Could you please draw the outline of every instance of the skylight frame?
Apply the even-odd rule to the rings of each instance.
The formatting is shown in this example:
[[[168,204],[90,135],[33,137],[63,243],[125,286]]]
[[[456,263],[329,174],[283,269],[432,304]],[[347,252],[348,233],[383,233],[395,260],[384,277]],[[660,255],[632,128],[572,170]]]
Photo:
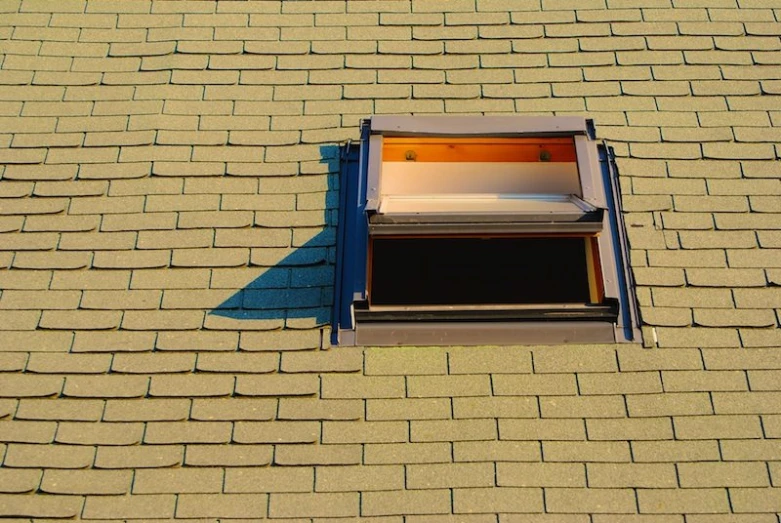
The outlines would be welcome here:
[[[345,344],[395,344],[435,342],[439,344],[461,341],[468,344],[481,339],[479,335],[464,336],[466,324],[486,335],[484,343],[535,343],[629,341],[639,339],[637,310],[632,292],[631,274],[626,266],[627,254],[625,237],[620,219],[620,202],[609,173],[602,172],[610,167],[606,148],[594,142],[592,122],[578,117],[446,117],[376,116],[363,122],[360,152],[353,152],[352,173],[359,179],[343,181],[342,202],[350,209],[340,209],[340,231],[337,249],[337,285],[333,342]],[[616,320],[607,333],[605,326],[581,322],[503,322],[461,322],[456,329],[454,323],[392,321],[379,324],[366,323],[366,307],[357,305],[368,302],[369,239],[405,235],[445,235],[454,234],[571,234],[591,236],[597,247],[600,292],[619,303],[620,309]],[[521,220],[513,212],[388,213],[387,201],[383,209],[382,181],[383,141],[386,136],[461,137],[570,137],[574,143],[580,190],[580,195],[522,195],[528,199],[568,201],[584,214],[570,213],[568,219],[548,219],[552,213],[544,213]],[[461,333],[457,339],[450,335],[457,331]],[[425,323],[433,330],[426,332]]]

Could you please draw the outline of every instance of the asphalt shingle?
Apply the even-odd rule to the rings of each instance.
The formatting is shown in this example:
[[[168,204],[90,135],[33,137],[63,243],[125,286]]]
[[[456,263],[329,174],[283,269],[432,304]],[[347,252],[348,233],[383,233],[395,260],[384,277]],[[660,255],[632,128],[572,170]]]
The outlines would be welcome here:
[[[536,522],[771,523],[780,509],[779,333],[779,133],[781,123],[780,12],[770,1],[566,0],[465,0],[299,1],[13,0],[2,4],[0,35],[0,277],[0,515],[23,519],[285,519],[293,521],[360,518],[381,523]],[[586,115],[617,155],[645,346],[344,348],[328,346],[338,182],[335,144],[358,139],[359,118],[397,113]]]

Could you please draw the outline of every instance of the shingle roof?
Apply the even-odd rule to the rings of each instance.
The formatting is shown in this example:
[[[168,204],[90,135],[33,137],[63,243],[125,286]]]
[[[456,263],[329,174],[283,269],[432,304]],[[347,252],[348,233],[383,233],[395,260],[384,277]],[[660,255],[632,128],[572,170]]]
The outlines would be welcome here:
[[[323,1],[1,0],[0,19],[0,516],[34,519],[279,519],[322,523],[357,518],[385,523],[558,523],[771,523],[781,511],[781,145],[781,3],[774,0],[355,0]],[[638,345],[476,348],[330,348],[326,326],[331,302],[339,142],[358,137],[358,120],[373,114],[576,114],[594,119],[598,135],[615,147],[647,349]]]

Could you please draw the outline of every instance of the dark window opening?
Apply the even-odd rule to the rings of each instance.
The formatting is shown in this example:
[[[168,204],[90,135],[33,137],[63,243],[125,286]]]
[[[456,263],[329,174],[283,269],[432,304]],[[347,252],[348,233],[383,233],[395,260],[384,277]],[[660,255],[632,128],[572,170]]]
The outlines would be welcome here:
[[[436,237],[432,238],[380,238],[372,240],[370,288],[369,299],[372,306],[399,305],[516,305],[562,303],[590,303],[590,295],[586,237],[561,237],[533,238],[525,237],[491,238]]]

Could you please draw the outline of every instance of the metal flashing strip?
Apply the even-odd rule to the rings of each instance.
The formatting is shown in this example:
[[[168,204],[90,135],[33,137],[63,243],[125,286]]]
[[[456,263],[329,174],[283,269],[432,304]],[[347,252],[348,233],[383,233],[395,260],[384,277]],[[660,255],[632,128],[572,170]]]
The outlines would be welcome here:
[[[381,306],[367,308],[365,303],[360,307],[356,308],[355,315],[357,321],[374,322],[426,322],[437,321],[441,322],[466,321],[547,321],[607,321],[614,324],[618,314],[618,304],[614,302],[602,304],[575,304],[563,305],[557,304],[530,306],[514,306],[510,305],[492,306]]]
[[[463,322],[455,323],[427,322],[420,324],[404,322],[382,323],[359,323],[355,330],[355,344],[365,346],[393,346],[397,345],[438,346],[444,345],[453,346],[554,344],[577,343],[615,343],[615,337],[612,322],[588,321],[568,322],[530,322],[526,323],[508,322]]]
[[[369,233],[373,236],[396,235],[406,236],[441,235],[522,234],[596,234],[602,230],[602,221],[582,221],[548,222],[537,221],[521,222],[482,221],[474,222],[455,221],[449,222],[433,222],[423,223],[419,222],[377,223],[369,223]]]
[[[612,254],[616,268],[616,284],[622,306],[617,324],[617,336],[619,341],[629,341],[642,340],[642,334],[639,325],[639,312],[636,297],[633,275],[629,268],[629,249],[624,222],[621,218],[623,211],[620,197],[621,193],[613,150],[604,143],[599,146],[599,157],[609,208],[606,218],[610,225]]]
[[[519,117],[519,116],[408,116],[403,115],[397,116],[384,115],[371,117],[371,132],[386,135],[440,135],[471,136],[475,135],[486,136],[515,135],[558,135],[587,134],[588,128],[586,119],[572,116],[555,118],[534,116]]]
[[[355,325],[352,316],[353,300],[365,298],[366,278],[366,261],[368,241],[368,224],[365,218],[365,181],[362,176],[367,163],[368,149],[365,145],[369,137],[369,120],[362,120],[360,148],[351,143],[342,146],[340,158],[338,226],[337,230],[335,288],[332,315],[332,343],[338,343],[338,330],[343,329],[352,329]]]

